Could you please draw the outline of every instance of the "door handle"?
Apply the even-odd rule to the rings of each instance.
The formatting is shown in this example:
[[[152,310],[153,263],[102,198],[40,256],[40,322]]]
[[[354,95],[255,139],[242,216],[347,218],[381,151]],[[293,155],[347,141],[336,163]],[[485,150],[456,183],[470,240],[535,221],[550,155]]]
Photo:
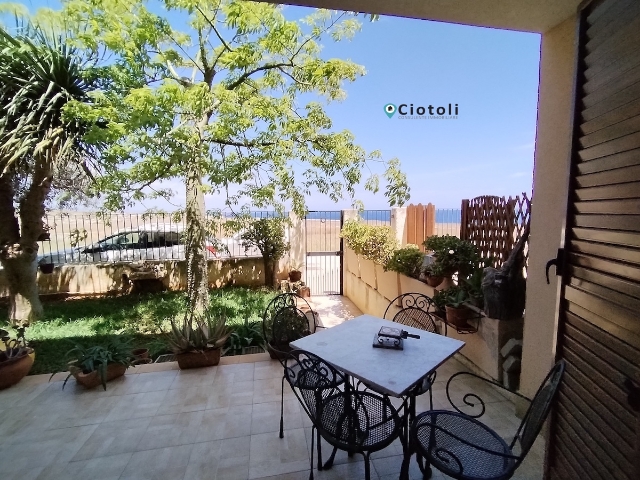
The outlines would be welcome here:
[[[626,378],[626,379],[623,385],[627,391],[628,395],[627,401],[633,410],[637,412],[640,411],[640,386],[630,378]]]
[[[559,247],[556,258],[550,260],[546,263],[545,272],[547,284],[550,284],[549,274],[549,270],[551,266],[555,266],[556,270],[556,276],[562,276],[562,268],[564,261],[564,249]]]

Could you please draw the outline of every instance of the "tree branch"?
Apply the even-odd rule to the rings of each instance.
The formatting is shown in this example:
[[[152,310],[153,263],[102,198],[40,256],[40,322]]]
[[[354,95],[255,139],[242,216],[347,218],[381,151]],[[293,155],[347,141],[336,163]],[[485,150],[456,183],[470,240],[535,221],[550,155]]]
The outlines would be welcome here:
[[[279,69],[283,67],[293,67],[294,65],[292,61],[285,63],[268,64],[258,67],[241,75],[238,79],[227,86],[227,90],[232,90],[241,84],[246,80],[252,75],[258,72],[273,69]]]
[[[204,19],[210,26],[213,30],[216,35],[221,42],[228,51],[232,52],[234,51],[227,43],[221,35],[216,28],[214,24],[204,13],[197,4],[196,6],[196,10],[197,9]]]

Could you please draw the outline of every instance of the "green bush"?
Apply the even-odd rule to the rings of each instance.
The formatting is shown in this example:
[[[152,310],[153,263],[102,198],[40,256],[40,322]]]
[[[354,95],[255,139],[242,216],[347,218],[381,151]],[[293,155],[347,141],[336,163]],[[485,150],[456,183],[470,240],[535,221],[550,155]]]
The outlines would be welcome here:
[[[417,245],[410,244],[394,251],[391,257],[385,266],[385,270],[394,271],[417,279],[420,275],[424,258],[424,254],[419,249]]]
[[[241,233],[241,240],[246,251],[253,247],[258,248],[262,255],[265,271],[265,285],[270,288],[275,288],[277,282],[276,275],[277,274],[276,267],[278,262],[286,252],[290,250],[290,245],[286,242],[285,235],[285,228],[289,219],[282,217],[276,217],[274,218],[261,218],[251,222],[245,232]]]
[[[422,243],[426,249],[432,251],[435,257],[435,262],[430,267],[428,273],[435,276],[449,276],[459,271],[459,277],[465,277],[471,274],[477,267],[481,259],[475,247],[471,242],[449,235],[442,236],[431,236]]]
[[[348,247],[352,249],[355,253],[375,262],[381,265],[386,265],[393,253],[398,247],[398,243],[390,226],[372,226],[356,220],[348,220],[344,225],[341,231],[341,235],[344,239]]]

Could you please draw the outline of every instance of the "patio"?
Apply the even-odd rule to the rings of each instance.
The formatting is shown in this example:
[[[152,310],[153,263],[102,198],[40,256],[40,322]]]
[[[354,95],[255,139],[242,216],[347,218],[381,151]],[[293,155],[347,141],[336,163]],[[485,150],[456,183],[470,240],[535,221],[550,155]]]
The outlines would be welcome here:
[[[307,479],[309,473],[310,423],[289,387],[285,385],[285,439],[278,438],[282,366],[264,354],[240,357],[224,357],[220,366],[192,371],[179,371],[175,363],[147,365],[132,369],[122,378],[110,382],[106,392],[99,389],[88,391],[78,388],[72,379],[62,391],[63,374],[57,374],[50,383],[47,375],[27,377],[18,385],[0,393],[0,462],[4,479],[185,479]],[[487,411],[481,419],[504,437],[514,434],[519,423],[513,403],[489,386],[465,384],[487,402]],[[348,300],[336,296],[313,299],[323,324],[329,326],[360,313]],[[400,442],[372,456],[372,479],[398,479],[402,459]],[[316,473],[319,479],[364,479],[364,464],[361,456],[338,452],[334,468]],[[542,479],[544,444],[540,437],[514,478],[524,480]],[[451,374],[466,368],[456,358],[439,367],[437,381],[434,386],[434,408],[448,408],[444,385]],[[418,412],[428,409],[427,395],[418,398]],[[422,478],[416,464],[412,461],[411,478]],[[325,443],[322,454],[328,456],[330,449]],[[434,479],[447,478],[434,470]]]

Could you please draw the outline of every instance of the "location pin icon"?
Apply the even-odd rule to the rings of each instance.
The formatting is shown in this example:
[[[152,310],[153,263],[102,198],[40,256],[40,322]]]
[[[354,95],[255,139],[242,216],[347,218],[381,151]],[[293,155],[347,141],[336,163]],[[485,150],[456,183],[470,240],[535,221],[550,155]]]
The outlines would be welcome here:
[[[388,117],[390,118],[395,114],[396,110],[396,106],[393,104],[389,103],[384,106],[384,110]]]

